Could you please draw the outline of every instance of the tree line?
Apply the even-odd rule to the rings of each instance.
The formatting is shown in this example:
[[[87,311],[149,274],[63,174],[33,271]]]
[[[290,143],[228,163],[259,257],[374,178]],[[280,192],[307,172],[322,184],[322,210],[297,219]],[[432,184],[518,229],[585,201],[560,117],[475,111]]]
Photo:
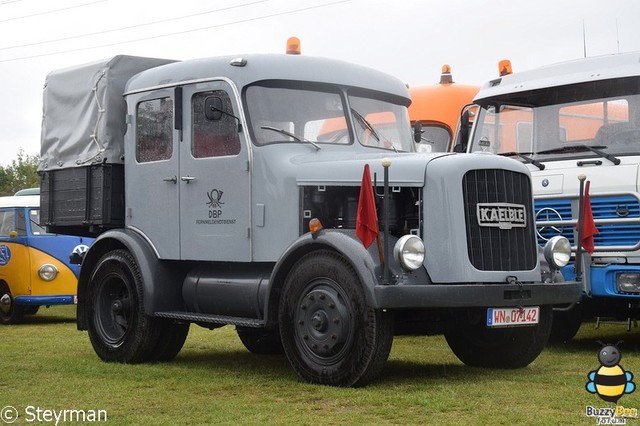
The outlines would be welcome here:
[[[38,164],[40,159],[38,155],[25,154],[23,150],[19,150],[16,159],[12,160],[11,164],[4,166],[0,166],[0,196],[14,195],[18,191],[22,189],[37,187],[40,185],[37,170]]]

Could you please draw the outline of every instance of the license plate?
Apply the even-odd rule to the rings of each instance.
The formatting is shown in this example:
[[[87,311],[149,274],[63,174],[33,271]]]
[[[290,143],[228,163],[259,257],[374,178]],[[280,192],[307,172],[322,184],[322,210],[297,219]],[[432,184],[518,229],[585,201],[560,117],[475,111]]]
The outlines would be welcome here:
[[[538,324],[540,307],[525,307],[523,308],[488,308],[487,313],[487,327],[505,327],[527,325],[533,325]]]

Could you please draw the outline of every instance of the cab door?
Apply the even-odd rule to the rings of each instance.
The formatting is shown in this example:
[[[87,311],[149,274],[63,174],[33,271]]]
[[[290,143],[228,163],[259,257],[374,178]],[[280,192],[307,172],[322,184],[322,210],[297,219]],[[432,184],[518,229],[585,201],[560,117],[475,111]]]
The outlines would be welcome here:
[[[183,139],[180,145],[180,155],[178,180],[180,205],[180,246],[181,258],[185,260],[237,261],[251,261],[250,226],[250,157],[246,139],[241,129],[239,107],[234,89],[227,81],[221,80],[187,85],[183,88]]]
[[[180,142],[177,117],[181,117],[180,108],[175,100],[177,91],[173,89],[160,89],[128,98],[129,114],[133,121],[125,136],[125,153],[126,175],[125,183],[126,209],[126,225],[142,232],[154,247],[161,259],[180,259],[180,251],[179,238],[180,232],[179,189],[179,166]]]

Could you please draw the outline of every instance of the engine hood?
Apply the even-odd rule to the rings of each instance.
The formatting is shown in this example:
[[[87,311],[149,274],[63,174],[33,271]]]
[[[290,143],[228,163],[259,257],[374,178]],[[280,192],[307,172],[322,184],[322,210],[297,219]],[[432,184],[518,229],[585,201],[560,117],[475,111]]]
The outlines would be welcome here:
[[[383,180],[384,169],[382,165],[382,159],[386,157],[392,161],[389,170],[389,181],[391,186],[420,187],[425,185],[425,176],[426,170],[430,163],[447,163],[446,170],[503,168],[529,174],[528,168],[516,160],[490,154],[479,153],[465,154],[439,153],[390,153],[386,156],[371,154],[355,155],[351,152],[348,156],[337,153],[320,160],[316,157],[311,157],[303,155],[291,159],[292,164],[299,166],[296,179],[299,186],[312,185],[348,185],[360,185],[365,164],[369,164],[372,178],[381,184]],[[440,178],[447,179],[446,174]]]
[[[389,180],[391,186],[411,186],[420,187],[424,185],[425,171],[428,164],[435,159],[453,155],[446,153],[432,153],[428,154],[406,153],[390,153],[386,155],[374,154],[365,154],[355,155],[351,152],[345,154],[337,153],[324,157],[320,162],[316,156],[299,156],[291,159],[292,164],[299,166],[296,180],[299,186],[314,185],[360,185],[365,164],[369,164],[372,178],[373,180],[375,173],[378,182],[382,183],[384,170],[382,163],[383,158],[388,158],[392,161],[389,170]]]

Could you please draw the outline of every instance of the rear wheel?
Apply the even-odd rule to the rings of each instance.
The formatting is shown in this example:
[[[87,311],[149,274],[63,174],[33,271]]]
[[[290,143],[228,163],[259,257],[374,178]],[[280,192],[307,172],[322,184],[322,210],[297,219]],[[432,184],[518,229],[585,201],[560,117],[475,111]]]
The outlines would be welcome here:
[[[182,348],[188,335],[190,324],[188,323],[182,323],[167,319],[154,319],[154,321],[159,321],[161,330],[159,335],[157,344],[153,350],[150,357],[150,361],[159,362],[168,362],[175,358]]]
[[[381,371],[388,357],[393,339],[392,318],[389,314],[372,308],[367,304],[363,287],[352,266],[338,254],[327,250],[322,250],[305,255],[295,264],[285,281],[279,309],[279,326],[284,350],[293,368],[301,378],[309,382],[339,386],[362,386],[376,377]]]
[[[161,320],[145,315],[142,298],[142,278],[136,261],[127,250],[114,250],[104,255],[99,261],[92,276],[89,298],[89,336],[95,351],[102,360],[112,362],[137,363],[150,360],[152,352],[156,346],[161,332]]]
[[[284,351],[281,341],[278,329],[253,328],[237,326],[236,330],[239,337],[246,349],[253,353],[262,355],[267,354],[282,354]]]
[[[5,282],[0,282],[0,323],[7,325],[16,324],[23,322],[25,313],[25,306],[15,305],[13,297],[8,286]]]
[[[464,363],[470,366],[508,369],[525,367],[529,364],[540,354],[547,342],[551,331],[552,315],[552,306],[541,306],[540,311],[539,323],[534,326],[491,329],[486,327],[486,310],[470,310],[467,316],[450,327],[445,333],[445,337],[454,354]]]
[[[25,315],[35,315],[39,310],[40,306],[25,306],[25,310],[24,311]]]

